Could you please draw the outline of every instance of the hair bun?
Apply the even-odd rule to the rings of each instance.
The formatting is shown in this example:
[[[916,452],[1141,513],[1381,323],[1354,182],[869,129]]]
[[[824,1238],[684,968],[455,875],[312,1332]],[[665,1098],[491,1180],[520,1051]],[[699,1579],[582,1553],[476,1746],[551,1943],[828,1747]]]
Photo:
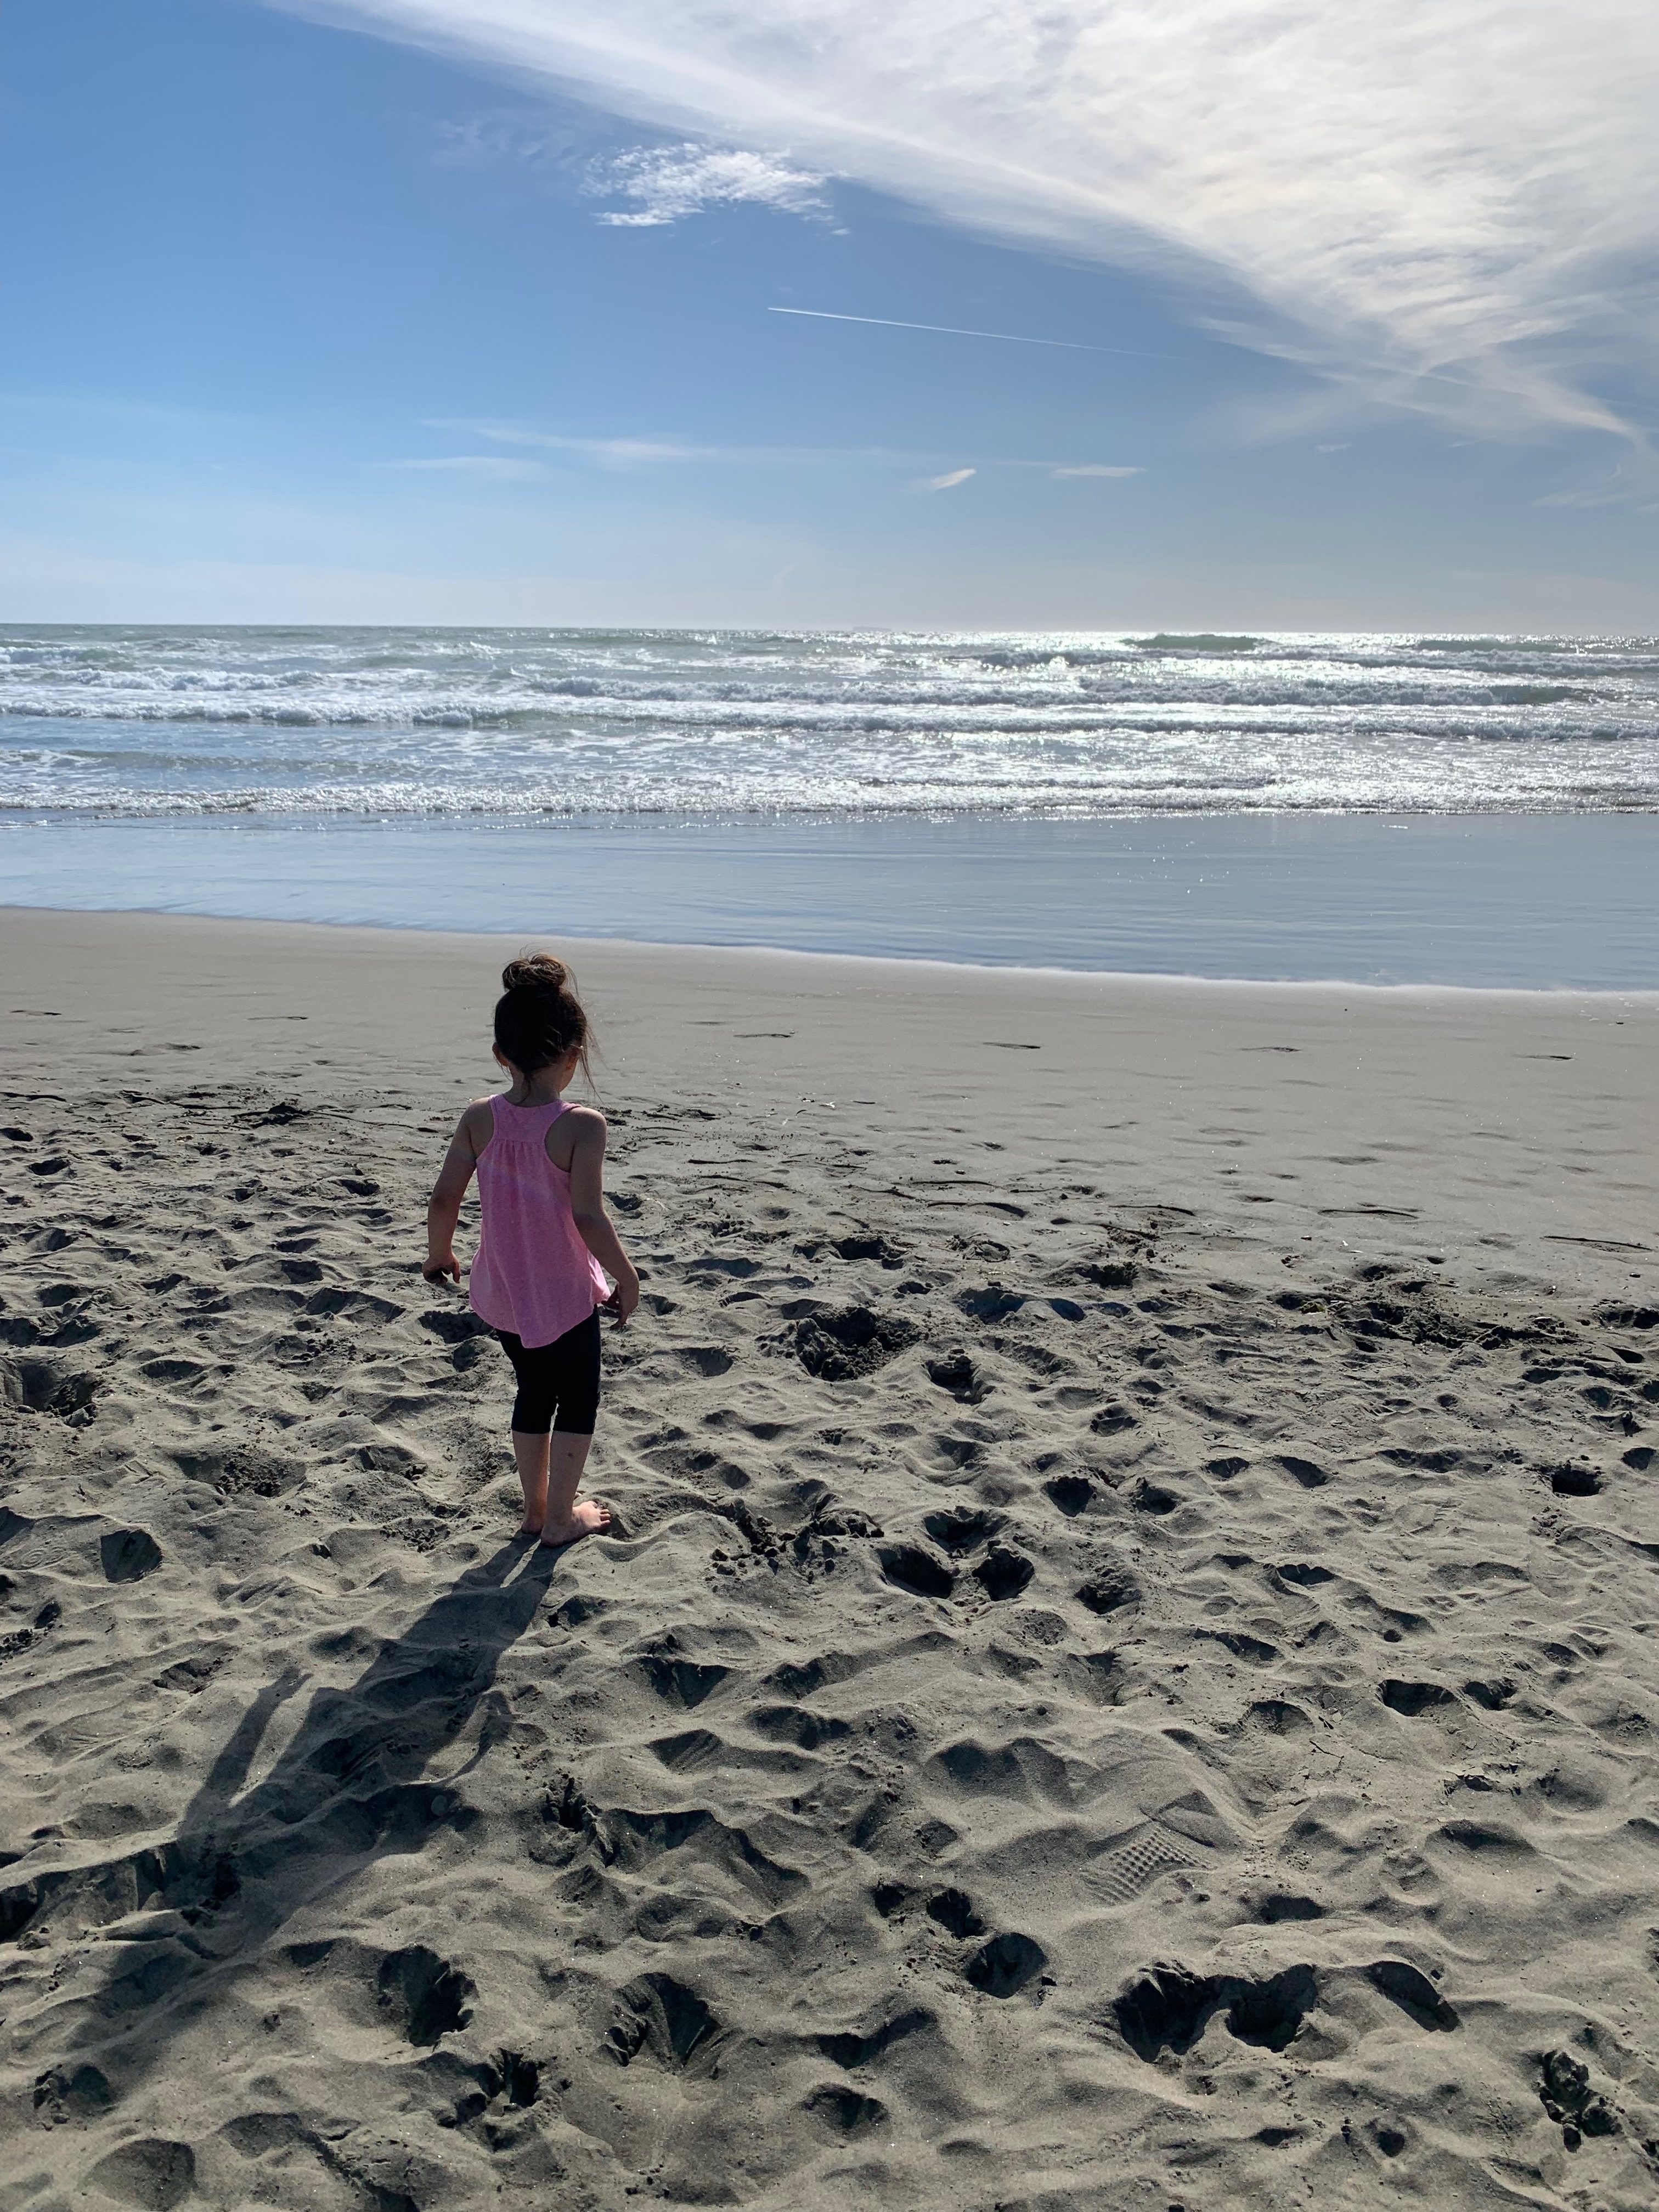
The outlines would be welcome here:
[[[503,970],[501,980],[504,991],[562,991],[568,981],[568,972],[564,963],[550,953],[538,952],[524,955],[508,963]]]
[[[528,951],[507,963],[502,973],[503,993],[494,1011],[495,1043],[505,1063],[526,1077],[576,1054],[585,1074],[588,1073],[587,1053],[592,1036],[586,1016],[572,987],[569,972],[562,962],[547,951]]]

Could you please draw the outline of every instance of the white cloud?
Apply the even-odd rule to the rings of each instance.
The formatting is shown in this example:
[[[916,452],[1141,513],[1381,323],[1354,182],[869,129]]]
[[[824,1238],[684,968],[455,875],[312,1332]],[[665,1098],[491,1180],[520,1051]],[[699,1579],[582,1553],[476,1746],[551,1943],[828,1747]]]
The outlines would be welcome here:
[[[935,492],[945,490],[961,484],[975,476],[977,472],[974,467],[962,467],[922,481],[916,488]]]
[[[1145,472],[1141,467],[1131,465],[1055,465],[1048,472],[1054,478],[1127,478]]]
[[[1650,362],[1659,320],[1650,212],[1659,196],[1659,11],[1640,0],[271,0],[575,87],[631,118],[714,136],[898,194],[945,219],[1104,260],[1146,264],[1184,279],[1194,312],[1238,340],[1320,368],[1357,401],[1422,410],[1476,432],[1624,427],[1602,391]]]
[[[601,223],[619,227],[659,227],[701,212],[710,206],[750,202],[800,215],[823,215],[828,210],[820,191],[826,179],[794,168],[785,161],[746,149],[722,150],[688,143],[672,147],[637,148],[590,165],[583,189],[592,195],[626,198],[635,204],[629,211],[606,211],[597,218]]]

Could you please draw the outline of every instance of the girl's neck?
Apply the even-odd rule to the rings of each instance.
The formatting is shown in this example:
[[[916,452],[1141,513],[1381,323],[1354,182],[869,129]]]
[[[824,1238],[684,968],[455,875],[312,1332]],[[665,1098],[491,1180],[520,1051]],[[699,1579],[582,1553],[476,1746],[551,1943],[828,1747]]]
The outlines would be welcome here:
[[[563,1085],[557,1080],[556,1071],[539,1071],[531,1077],[515,1072],[514,1079],[507,1095],[509,1103],[520,1107],[538,1107],[556,1102],[561,1098]]]

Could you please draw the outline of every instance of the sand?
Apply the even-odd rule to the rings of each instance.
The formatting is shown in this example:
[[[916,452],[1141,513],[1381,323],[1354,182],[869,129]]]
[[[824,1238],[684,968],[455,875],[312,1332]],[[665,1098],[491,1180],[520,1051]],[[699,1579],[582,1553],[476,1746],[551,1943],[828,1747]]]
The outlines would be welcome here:
[[[477,938],[6,913],[0,1440],[0,2202],[7,2207],[622,2208],[633,2200],[784,2207],[1235,2209],[1375,2204],[1646,2207],[1659,2190],[1659,1476],[1654,1143],[1659,1000],[1077,978],[617,945],[574,948],[603,1040],[617,1216],[647,1280],[635,1327],[611,1340],[592,1486],[617,1514],[611,1537],[540,1556],[514,1543],[505,1359],[417,1270],[424,1194],[459,1103],[488,1087],[486,1012],[505,947]]]

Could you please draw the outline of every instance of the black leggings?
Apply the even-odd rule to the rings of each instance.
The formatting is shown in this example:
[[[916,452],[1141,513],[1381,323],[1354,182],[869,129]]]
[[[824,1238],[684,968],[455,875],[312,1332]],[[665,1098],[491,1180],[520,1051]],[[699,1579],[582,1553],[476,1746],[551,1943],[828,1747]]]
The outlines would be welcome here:
[[[510,1425],[514,1432],[538,1435],[556,1432],[591,1436],[594,1431],[600,1390],[600,1331],[598,1310],[550,1344],[527,1349],[516,1334],[504,1330],[495,1331],[514,1368],[518,1387]]]

